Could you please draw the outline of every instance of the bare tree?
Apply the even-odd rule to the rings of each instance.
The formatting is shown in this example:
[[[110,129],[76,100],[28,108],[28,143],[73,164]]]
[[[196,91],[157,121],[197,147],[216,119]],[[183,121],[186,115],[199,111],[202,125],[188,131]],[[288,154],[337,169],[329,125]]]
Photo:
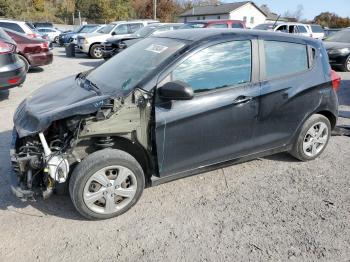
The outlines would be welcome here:
[[[293,12],[289,10],[284,13],[283,16],[289,18],[293,18],[298,21],[300,21],[302,18],[304,9],[303,5],[299,4],[301,5],[298,5],[296,10]]]

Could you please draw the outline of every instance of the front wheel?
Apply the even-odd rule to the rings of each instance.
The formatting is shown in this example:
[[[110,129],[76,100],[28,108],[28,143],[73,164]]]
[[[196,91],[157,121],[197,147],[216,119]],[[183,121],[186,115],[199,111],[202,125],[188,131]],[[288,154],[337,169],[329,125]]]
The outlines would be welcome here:
[[[129,210],[140,198],[145,185],[145,180],[143,170],[137,161],[129,154],[121,150],[105,149],[94,153],[85,158],[76,168],[72,174],[69,184],[69,189],[71,198],[74,205],[80,214],[89,219],[93,220],[102,219],[106,219],[118,216]]]
[[[343,66],[343,70],[341,71],[350,72],[350,54],[345,61]]]
[[[92,46],[89,53],[91,57],[95,59],[99,59],[103,58],[102,48],[101,45],[97,44],[96,44]]]
[[[293,147],[292,151],[290,152],[292,156],[302,161],[308,161],[313,160],[320,156],[325,149],[329,141],[331,134],[331,125],[329,119],[322,115],[314,114],[305,122],[298,137],[297,138]]]

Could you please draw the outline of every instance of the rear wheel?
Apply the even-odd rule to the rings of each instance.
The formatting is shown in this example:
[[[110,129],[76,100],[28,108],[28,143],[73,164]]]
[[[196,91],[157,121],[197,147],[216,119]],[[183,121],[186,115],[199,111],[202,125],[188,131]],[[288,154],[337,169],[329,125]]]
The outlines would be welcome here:
[[[73,173],[69,183],[69,190],[72,201],[77,210],[85,217],[92,220],[101,219],[106,219],[118,216],[130,209],[139,199],[143,191],[145,183],[143,171],[138,162],[129,154],[120,150],[106,149],[94,153],[85,158],[76,168]]]
[[[19,54],[18,55],[18,56],[23,62],[25,66],[25,71],[28,72],[30,68],[30,65],[27,59],[23,56]]]
[[[322,115],[316,114],[308,119],[304,124],[291,152],[290,153],[296,158],[302,161],[308,161],[313,160],[320,156],[325,149],[329,141],[331,134],[331,125],[329,119]]]
[[[59,44],[59,37],[57,35],[54,39],[54,42],[57,44]]]
[[[96,44],[92,46],[90,50],[90,56],[95,59],[99,59],[103,58],[102,50],[101,45],[97,44]]]

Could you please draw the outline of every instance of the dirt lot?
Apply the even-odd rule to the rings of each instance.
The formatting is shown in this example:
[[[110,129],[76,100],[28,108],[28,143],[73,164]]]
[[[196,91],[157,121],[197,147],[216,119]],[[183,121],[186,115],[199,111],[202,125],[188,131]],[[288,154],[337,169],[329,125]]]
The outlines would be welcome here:
[[[34,70],[30,73],[24,87],[0,94],[0,261],[118,261],[209,261],[268,260],[272,261],[299,260],[349,261],[350,254],[350,138],[342,136],[333,137],[327,149],[320,159],[307,163],[300,163],[285,154],[276,155],[170,183],[146,190],[140,201],[131,211],[120,217],[106,221],[92,222],[83,220],[76,212],[68,196],[55,196],[46,201],[22,202],[16,199],[10,192],[7,180],[7,175],[10,169],[8,152],[12,127],[12,115],[19,102],[40,86],[47,83],[98,65],[99,61],[83,58],[71,59],[64,57],[63,49],[56,48],[54,61],[52,65]],[[341,74],[344,80],[341,95],[341,102],[348,105],[340,108],[350,112],[350,74]],[[350,124],[350,120],[340,119],[340,124]]]

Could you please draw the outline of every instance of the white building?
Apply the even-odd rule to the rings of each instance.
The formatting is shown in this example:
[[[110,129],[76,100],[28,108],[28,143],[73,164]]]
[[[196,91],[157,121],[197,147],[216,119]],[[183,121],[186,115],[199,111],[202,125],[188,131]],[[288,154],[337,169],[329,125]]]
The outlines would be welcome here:
[[[223,19],[238,20],[245,21],[248,28],[252,28],[256,26],[265,22],[267,18],[267,16],[254,2],[250,1],[243,1],[245,2],[228,3],[224,4],[201,6],[195,7],[186,11],[179,16],[178,21],[182,23],[198,20],[204,20]]]

